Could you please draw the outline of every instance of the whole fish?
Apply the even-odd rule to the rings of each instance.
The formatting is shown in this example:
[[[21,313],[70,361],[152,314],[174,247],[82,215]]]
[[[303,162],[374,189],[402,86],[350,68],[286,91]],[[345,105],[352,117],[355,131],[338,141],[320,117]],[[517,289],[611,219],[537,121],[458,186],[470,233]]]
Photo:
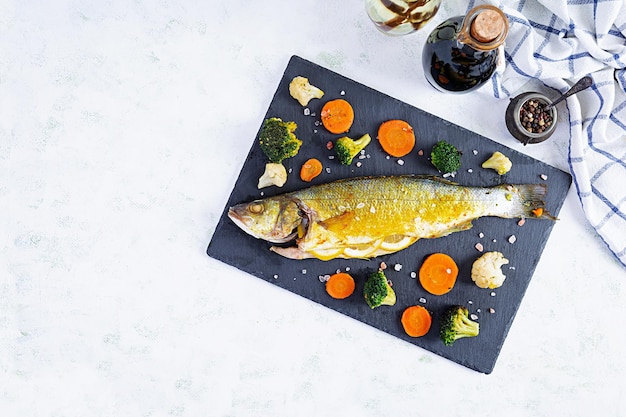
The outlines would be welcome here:
[[[370,258],[399,251],[421,238],[435,238],[471,228],[473,220],[485,216],[495,216],[505,218],[554,218],[544,208],[543,199],[547,192],[546,184],[501,185],[490,187],[476,187],[462,186],[434,176],[403,176],[351,178],[314,186],[297,191],[240,204],[229,208],[229,218],[249,235],[274,243],[285,243],[295,239],[297,246],[272,246],[272,251],[291,259],[316,258],[326,260],[337,258]]]

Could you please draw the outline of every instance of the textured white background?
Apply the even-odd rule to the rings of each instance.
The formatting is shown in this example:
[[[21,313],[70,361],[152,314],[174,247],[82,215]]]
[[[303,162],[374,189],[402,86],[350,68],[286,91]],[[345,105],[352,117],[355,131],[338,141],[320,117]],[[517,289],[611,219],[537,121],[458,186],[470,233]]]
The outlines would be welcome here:
[[[626,416],[624,375],[626,274],[588,225],[572,188],[491,376],[478,374],[211,259],[204,252],[290,55],[296,54],[560,168],[567,170],[567,125],[561,122],[551,142],[524,148],[512,139],[502,123],[507,100],[493,98],[488,88],[462,97],[438,93],[425,83],[420,65],[421,46],[434,21],[420,33],[400,38],[382,36],[369,21],[361,0],[230,1],[0,1],[0,408],[2,416],[385,416],[389,415],[588,416],[600,408],[603,416]],[[436,21],[465,12],[465,1],[445,1]]]

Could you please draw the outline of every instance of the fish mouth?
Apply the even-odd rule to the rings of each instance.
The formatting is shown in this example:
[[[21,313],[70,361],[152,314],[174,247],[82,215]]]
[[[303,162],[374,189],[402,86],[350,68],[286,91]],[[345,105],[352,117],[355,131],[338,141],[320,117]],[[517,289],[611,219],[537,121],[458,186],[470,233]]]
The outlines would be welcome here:
[[[228,216],[234,224],[244,231],[248,234],[256,238],[261,238],[251,230],[246,223],[243,218],[235,208],[236,207],[230,207],[228,211]]]
[[[230,207],[228,211],[228,216],[235,225],[248,234],[258,239],[265,240],[272,243],[286,243],[292,241],[298,234],[297,229],[288,235],[283,237],[279,237],[268,234],[261,234],[256,232],[249,227],[244,216],[242,216],[235,205],[235,207]]]

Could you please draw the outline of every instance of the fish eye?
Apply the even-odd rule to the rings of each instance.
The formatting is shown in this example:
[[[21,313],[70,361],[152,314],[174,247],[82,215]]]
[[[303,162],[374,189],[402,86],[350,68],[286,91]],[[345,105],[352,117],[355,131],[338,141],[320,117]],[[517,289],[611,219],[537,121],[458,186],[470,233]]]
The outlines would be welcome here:
[[[255,204],[251,204],[248,209],[251,213],[256,214],[260,214],[262,213],[264,209],[264,205],[261,203],[253,203]]]

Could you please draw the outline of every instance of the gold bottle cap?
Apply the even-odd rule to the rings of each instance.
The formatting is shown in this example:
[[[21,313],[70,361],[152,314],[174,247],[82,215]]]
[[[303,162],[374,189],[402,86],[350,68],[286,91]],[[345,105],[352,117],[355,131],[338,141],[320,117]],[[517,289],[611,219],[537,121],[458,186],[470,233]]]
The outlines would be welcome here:
[[[471,30],[471,36],[480,42],[487,43],[496,39],[502,32],[505,28],[505,23],[502,17],[502,15],[493,10],[483,10],[476,16],[471,25],[470,32]]]

